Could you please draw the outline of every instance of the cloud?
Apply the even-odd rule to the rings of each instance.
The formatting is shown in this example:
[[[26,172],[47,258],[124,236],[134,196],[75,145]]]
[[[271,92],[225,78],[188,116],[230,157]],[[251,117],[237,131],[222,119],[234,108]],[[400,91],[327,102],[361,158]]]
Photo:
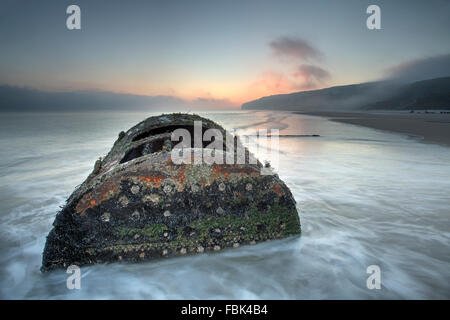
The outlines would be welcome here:
[[[266,92],[271,93],[280,93],[287,92],[297,89],[297,84],[293,80],[281,73],[274,71],[270,70],[262,73],[260,77],[254,82],[251,85],[252,88],[258,88],[262,89]]]
[[[285,37],[281,37],[269,43],[270,46],[276,55],[280,57],[284,57],[298,59],[302,59],[306,61],[313,59],[314,60],[318,60],[322,59],[323,55],[319,50],[315,48],[305,40],[298,38]]]
[[[416,81],[429,79],[441,77],[450,76],[450,54],[441,55],[409,61],[387,69],[386,73],[388,79],[410,81]]]
[[[309,89],[317,87],[330,77],[329,72],[322,68],[317,66],[307,64],[303,64],[299,66],[297,71],[293,73],[293,77],[298,80],[301,80],[301,87],[299,88],[305,89]]]
[[[189,100],[189,105],[197,109],[226,109],[232,107],[237,107],[237,105],[229,100],[230,99],[219,99],[207,97],[199,97],[195,99],[190,101]]]
[[[318,87],[324,83],[330,76],[329,72],[322,68],[317,66],[307,64],[303,64],[296,67],[295,73],[294,71],[289,77],[283,73],[270,70],[262,73],[258,80],[257,80],[251,84],[251,89],[259,88],[261,90],[269,94],[289,93],[298,90],[313,89]]]
[[[269,45],[273,52],[276,56],[283,59],[286,64],[289,71],[275,71],[271,70],[263,73],[258,80],[253,83],[251,87],[260,87],[271,93],[287,93],[296,90],[315,89],[330,77],[329,72],[322,67],[308,63],[299,64],[299,62],[315,60],[317,62],[323,60],[323,53],[305,40],[299,38],[287,37],[281,37],[270,42]]]
[[[237,106],[227,99],[216,99],[212,97],[205,98],[201,97],[191,100],[184,99],[176,96],[151,96],[128,94],[123,94],[105,91],[69,91],[61,92],[43,91],[31,88],[4,85],[0,85],[0,111],[59,111],[63,110],[78,111],[119,110],[165,110],[163,111],[210,109],[222,109]]]

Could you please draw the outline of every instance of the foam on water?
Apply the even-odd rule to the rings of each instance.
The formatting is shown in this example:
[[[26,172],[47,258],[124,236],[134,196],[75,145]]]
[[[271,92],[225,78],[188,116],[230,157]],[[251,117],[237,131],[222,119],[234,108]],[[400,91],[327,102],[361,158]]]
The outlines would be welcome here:
[[[3,114],[0,121],[0,147],[2,151],[0,162],[0,298],[65,299],[106,299],[111,298],[134,299],[277,299],[307,298],[450,298],[450,196],[450,148],[421,143],[408,137],[345,124],[331,122],[322,118],[283,113],[239,112],[203,113],[229,129],[278,128],[281,134],[299,135],[320,134],[318,138],[279,138],[279,175],[289,186],[297,202],[302,224],[302,236],[224,251],[219,253],[190,256],[137,264],[119,263],[82,267],[81,290],[67,290],[66,284],[67,275],[63,269],[42,275],[39,270],[45,240],[57,211],[76,186],[82,182],[90,172],[96,159],[110,149],[119,131],[127,129],[151,114],[146,113]],[[366,268],[373,264],[381,266],[382,290],[369,290],[366,286]]]

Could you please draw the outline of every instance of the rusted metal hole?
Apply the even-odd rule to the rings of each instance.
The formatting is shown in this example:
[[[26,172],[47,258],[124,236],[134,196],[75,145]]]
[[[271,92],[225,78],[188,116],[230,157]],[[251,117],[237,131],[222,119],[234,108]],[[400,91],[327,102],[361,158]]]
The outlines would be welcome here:
[[[120,162],[121,164],[143,156],[147,154],[158,152],[162,150],[164,145],[165,139],[157,139],[147,143],[144,143],[128,151],[125,155]]]
[[[146,131],[136,136],[132,139],[133,142],[141,140],[151,136],[168,133],[172,133],[174,130],[179,129],[184,129],[188,130],[191,134],[192,135],[194,131],[194,126],[192,125],[169,125],[171,126],[166,126],[152,129],[148,131]]]

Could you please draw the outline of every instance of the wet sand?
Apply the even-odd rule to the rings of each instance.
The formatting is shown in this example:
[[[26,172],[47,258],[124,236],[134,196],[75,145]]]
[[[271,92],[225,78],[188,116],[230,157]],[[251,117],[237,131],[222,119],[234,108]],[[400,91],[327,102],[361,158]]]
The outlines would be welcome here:
[[[450,114],[442,114],[438,112],[432,113],[394,113],[362,113],[340,112],[297,112],[297,113],[316,116],[326,117],[334,121],[363,126],[381,130],[389,131],[416,136],[424,142],[431,143],[437,143],[443,145],[450,146]]]

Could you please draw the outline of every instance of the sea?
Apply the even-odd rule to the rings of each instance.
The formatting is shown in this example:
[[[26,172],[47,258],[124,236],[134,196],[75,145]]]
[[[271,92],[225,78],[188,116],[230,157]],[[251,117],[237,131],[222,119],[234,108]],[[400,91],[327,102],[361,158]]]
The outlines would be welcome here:
[[[125,130],[157,112],[107,112],[16,113],[0,113],[0,299],[450,299],[450,147],[420,142],[420,138],[331,121],[326,118],[283,112],[261,111],[206,111],[197,113],[217,122],[229,130],[278,129],[280,134],[276,148],[278,161],[273,168],[290,189],[295,199],[303,230],[300,236],[215,252],[137,263],[108,263],[81,267],[80,289],[68,289],[67,280],[72,274],[63,269],[41,274],[40,269],[44,245],[56,214],[76,187],[81,184],[92,170],[95,161],[110,150],[120,131]]]

